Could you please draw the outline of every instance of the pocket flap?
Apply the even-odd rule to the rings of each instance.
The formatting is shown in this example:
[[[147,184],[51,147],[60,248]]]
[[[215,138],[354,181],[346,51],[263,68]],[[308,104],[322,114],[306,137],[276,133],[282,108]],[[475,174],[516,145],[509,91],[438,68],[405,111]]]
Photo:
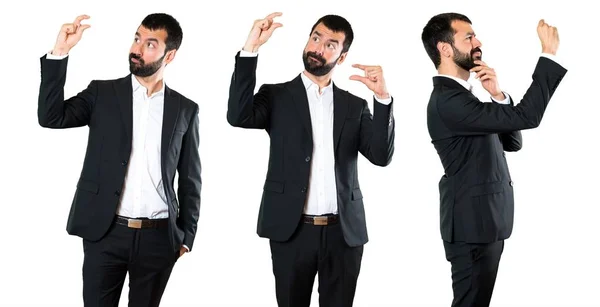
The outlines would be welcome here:
[[[264,186],[264,190],[272,191],[275,192],[279,193],[283,193],[284,189],[284,183],[282,182],[267,180],[266,179]]]
[[[361,190],[358,188],[357,188],[352,191],[352,200],[359,200],[363,198],[363,196]]]
[[[82,179],[80,179],[77,184],[77,188],[83,190],[97,194],[98,192],[98,184],[94,183],[94,182]]]
[[[476,196],[489,194],[500,193],[504,192],[504,182],[500,181],[499,182],[495,182],[476,185],[470,188],[471,196]]]

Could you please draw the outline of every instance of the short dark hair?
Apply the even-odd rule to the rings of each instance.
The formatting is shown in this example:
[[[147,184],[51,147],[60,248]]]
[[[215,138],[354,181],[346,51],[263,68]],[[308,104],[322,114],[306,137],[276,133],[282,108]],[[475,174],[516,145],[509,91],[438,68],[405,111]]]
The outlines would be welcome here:
[[[422,41],[427,53],[437,69],[441,63],[441,59],[439,51],[436,45],[440,42],[445,42],[450,44],[454,44],[454,34],[456,33],[452,26],[452,21],[463,21],[471,24],[471,20],[465,15],[457,13],[442,13],[431,18],[423,29],[422,36]]]
[[[144,27],[152,31],[159,30],[165,30],[167,33],[166,43],[165,41],[166,47],[165,52],[175,49],[176,51],[180,47],[182,40],[182,29],[179,23],[175,18],[170,15],[163,13],[154,13],[145,17],[141,24]]]
[[[311,35],[316,27],[319,23],[323,23],[323,25],[334,32],[343,32],[345,36],[344,40],[343,45],[342,53],[347,52],[351,45],[354,37],[352,28],[349,22],[344,18],[340,16],[336,15],[325,15],[318,20],[313,26],[309,35]]]

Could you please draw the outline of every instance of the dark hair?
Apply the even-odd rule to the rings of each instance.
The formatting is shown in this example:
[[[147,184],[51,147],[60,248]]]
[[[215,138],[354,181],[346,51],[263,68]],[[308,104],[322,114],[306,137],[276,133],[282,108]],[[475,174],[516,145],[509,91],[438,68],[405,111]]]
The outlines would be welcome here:
[[[159,30],[165,30],[167,33],[166,43],[165,41],[166,47],[165,52],[175,49],[176,50],[180,47],[182,40],[182,30],[178,21],[170,15],[163,13],[155,13],[149,15],[145,17],[141,24],[144,27],[152,31]]]
[[[457,13],[442,13],[444,14],[439,14],[431,18],[423,29],[422,36],[422,41],[427,53],[437,69],[441,63],[440,53],[436,46],[440,42],[445,42],[450,44],[454,44],[454,34],[456,33],[452,26],[452,21],[463,21],[471,24],[470,20],[467,16]]]
[[[351,45],[354,37],[352,28],[349,22],[344,18],[340,16],[336,15],[327,15],[320,18],[313,26],[309,35],[311,35],[316,27],[319,23],[323,23],[323,25],[334,32],[343,32],[345,36],[344,40],[343,45],[342,53],[347,52]]]

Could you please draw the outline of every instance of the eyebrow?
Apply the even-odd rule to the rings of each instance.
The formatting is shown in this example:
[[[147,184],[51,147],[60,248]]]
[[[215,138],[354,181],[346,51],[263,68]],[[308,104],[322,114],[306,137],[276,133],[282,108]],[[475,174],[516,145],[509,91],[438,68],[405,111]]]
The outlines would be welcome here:
[[[157,43],[157,44],[159,43],[157,39],[153,38],[149,38],[145,40],[150,41],[152,41]],[[138,31],[137,33],[136,31],[135,35],[139,37],[141,36]]]

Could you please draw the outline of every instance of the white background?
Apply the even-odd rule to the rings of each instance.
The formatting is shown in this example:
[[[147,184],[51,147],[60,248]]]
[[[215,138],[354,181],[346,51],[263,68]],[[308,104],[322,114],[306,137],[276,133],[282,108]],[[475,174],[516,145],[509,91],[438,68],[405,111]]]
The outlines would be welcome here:
[[[284,24],[260,50],[257,84],[289,81],[302,71],[301,54],[313,23],[323,15],[336,12],[352,23],[356,36],[347,58],[334,74],[336,85],[368,100],[372,108],[371,92],[360,83],[348,80],[349,75],[361,72],[351,67],[353,63],[382,65],[390,92],[395,98],[396,148],[392,163],[386,168],[375,167],[362,157],[359,161],[360,181],[365,203],[370,241],[366,246],[354,306],[449,306],[452,299],[450,265],[446,260],[439,231],[439,209],[437,183],[444,170],[426,132],[426,111],[435,71],[420,41],[421,30],[432,15],[453,10],[471,17],[476,34],[482,42],[483,59],[498,72],[500,87],[519,101],[528,86],[541,49],[535,28],[540,17],[559,28],[561,43],[557,56],[569,71],[552,99],[539,129],[523,131],[524,147],[520,152],[506,154],[515,184],[515,223],[513,235],[506,242],[491,306],[600,306],[599,224],[598,135],[598,35],[595,11],[581,1],[500,1],[496,2],[431,0],[416,3],[414,9],[396,1],[227,1],[192,2],[184,1],[60,1],[20,2],[4,6],[2,23],[1,128],[1,225],[0,305],[13,306],[82,306],[82,242],[65,231],[68,213],[85,152],[88,128],[58,130],[42,129],[37,122],[37,100],[40,78],[40,57],[52,48],[60,26],[81,14],[89,14],[91,27],[71,53],[65,90],[69,97],[84,89],[92,79],[112,79],[128,75],[127,55],[136,29],[147,13],[168,12],[179,20],[184,30],[183,45],[165,74],[168,85],[200,104],[200,153],[203,169],[202,207],[194,251],[179,259],[165,292],[162,306],[277,306],[268,240],[256,236],[256,222],[268,158],[268,135],[263,131],[230,127],[226,120],[228,89],[236,52],[243,46],[253,21],[277,10],[284,13],[278,20]],[[472,80],[481,99],[490,99],[477,80]],[[120,306],[126,306],[128,290],[126,283]],[[316,283],[312,306],[318,306]]]

